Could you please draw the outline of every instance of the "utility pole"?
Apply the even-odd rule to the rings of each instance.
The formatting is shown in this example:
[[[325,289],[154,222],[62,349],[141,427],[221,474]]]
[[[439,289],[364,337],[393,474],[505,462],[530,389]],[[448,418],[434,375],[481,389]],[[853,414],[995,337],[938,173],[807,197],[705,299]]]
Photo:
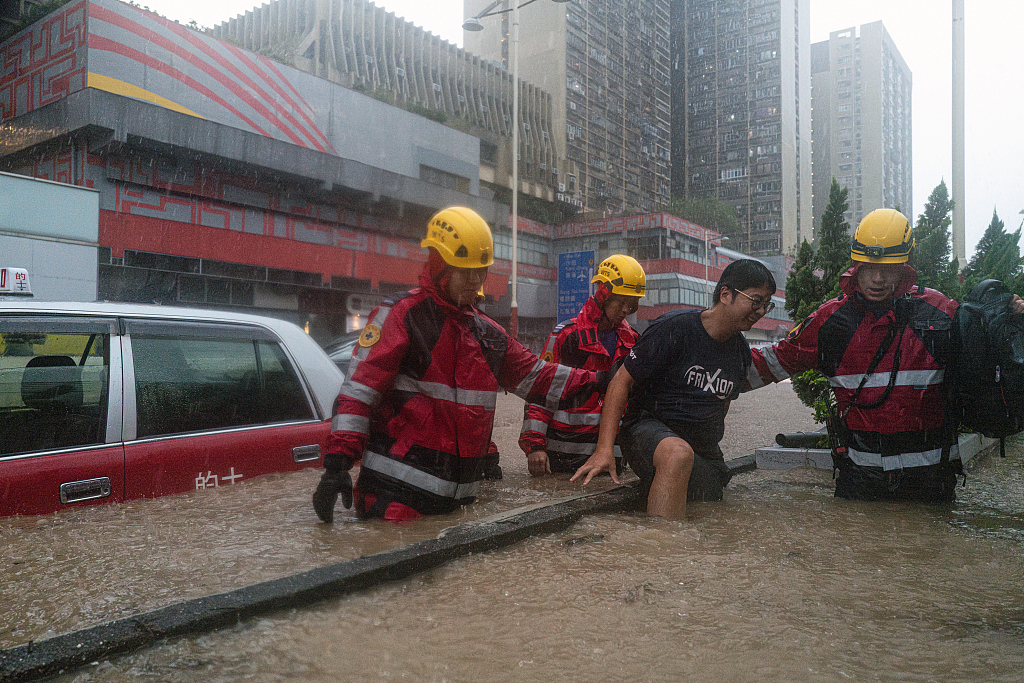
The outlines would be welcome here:
[[[964,11],[964,0],[953,0],[952,33],[952,178],[951,197],[954,203],[952,215],[952,238],[953,256],[958,260],[958,270],[962,271],[967,266],[965,240],[965,98]]]

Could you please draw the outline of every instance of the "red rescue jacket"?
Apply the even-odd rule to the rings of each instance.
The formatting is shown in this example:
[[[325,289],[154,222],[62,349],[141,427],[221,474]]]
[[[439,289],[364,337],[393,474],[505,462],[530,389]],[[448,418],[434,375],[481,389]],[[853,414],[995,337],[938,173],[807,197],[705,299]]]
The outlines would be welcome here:
[[[808,369],[817,369],[829,379],[847,427],[851,430],[850,456],[858,465],[880,467],[886,470],[938,464],[943,446],[951,446],[949,460],[959,460],[954,431],[946,426],[943,383],[946,365],[956,360],[951,336],[953,315],[958,304],[934,289],[916,287],[916,273],[908,265],[891,307],[873,308],[858,294],[856,280],[857,264],[839,278],[843,295],[822,305],[784,340],[764,349],[752,349],[753,361],[748,381],[752,388],[779,381]],[[894,331],[891,343],[870,374],[866,374],[890,330]],[[898,366],[894,379],[891,373],[898,355]]]
[[[590,456],[596,447],[603,401],[602,393],[596,391],[579,407],[552,411],[541,405],[527,403],[519,443],[525,454],[541,449],[559,453]],[[624,320],[615,331],[617,339],[614,355],[610,355],[599,339],[597,330],[603,312],[592,295],[587,300],[577,316],[556,326],[548,338],[541,355],[542,359],[578,368],[607,371],[631,350],[639,334]]]
[[[376,308],[371,314],[336,403],[325,466],[343,456],[362,462],[356,491],[390,502],[398,502],[426,514],[446,513],[475,498],[490,440],[498,390],[503,388],[557,411],[562,401],[582,390],[586,396],[597,387],[597,373],[577,370],[542,361],[474,307],[458,308],[440,295],[424,271],[417,288]]]

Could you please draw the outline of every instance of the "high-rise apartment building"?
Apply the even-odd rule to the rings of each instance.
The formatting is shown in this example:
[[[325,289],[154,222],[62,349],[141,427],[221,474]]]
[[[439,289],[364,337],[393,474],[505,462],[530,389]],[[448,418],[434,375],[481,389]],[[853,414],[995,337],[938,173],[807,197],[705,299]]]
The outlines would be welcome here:
[[[802,240],[812,238],[809,0],[672,0],[672,129],[673,195],[692,197],[714,197],[735,207],[742,228],[730,247],[756,256],[794,253]]]
[[[880,21],[854,28],[831,32],[828,40],[812,44],[813,165],[814,219],[816,231],[827,204],[832,177],[849,190],[847,220],[853,226],[866,214],[877,208],[900,208],[906,213],[912,209],[912,80],[910,70]]]
[[[559,197],[581,209],[613,215],[654,211],[670,199],[671,152],[670,133],[669,0],[572,0],[558,3],[540,0],[520,9],[519,46],[519,78],[551,94],[553,142],[559,152]],[[499,13],[480,18],[485,30],[464,34],[465,50],[512,69],[512,19],[508,0],[494,7],[490,0],[465,0],[465,13],[470,17],[487,11]]]
[[[270,0],[213,28],[214,36],[396,106],[444,123],[480,139],[479,165],[460,174],[440,171],[434,163],[421,164],[420,177],[426,181],[455,189],[480,182],[500,187],[511,187],[511,145],[514,83],[508,70],[457,47],[368,0]],[[556,198],[558,160],[555,147],[550,141],[552,97],[525,81],[520,82],[519,191],[549,202]],[[345,113],[338,111],[337,121],[344,121]]]

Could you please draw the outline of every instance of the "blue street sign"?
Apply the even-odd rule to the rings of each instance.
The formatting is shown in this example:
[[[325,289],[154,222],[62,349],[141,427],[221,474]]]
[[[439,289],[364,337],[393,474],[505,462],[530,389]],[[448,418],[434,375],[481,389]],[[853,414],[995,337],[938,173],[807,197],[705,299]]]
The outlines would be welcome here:
[[[572,318],[576,316],[591,293],[591,286],[590,281],[593,276],[595,264],[595,252],[591,251],[563,253],[559,255],[557,320],[561,322]]]

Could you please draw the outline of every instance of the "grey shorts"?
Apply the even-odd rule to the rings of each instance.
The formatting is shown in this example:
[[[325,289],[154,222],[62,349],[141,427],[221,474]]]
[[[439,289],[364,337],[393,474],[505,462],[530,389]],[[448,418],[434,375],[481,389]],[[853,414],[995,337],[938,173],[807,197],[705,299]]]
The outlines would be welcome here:
[[[640,477],[642,488],[638,503],[644,507],[655,472],[653,457],[655,449],[664,438],[675,437],[682,438],[694,449],[695,457],[689,481],[687,499],[691,501],[720,501],[723,497],[723,492],[732,475],[725,463],[723,454],[717,443],[709,440],[700,425],[695,423],[674,423],[671,427],[656,419],[647,412],[623,427],[618,438],[627,464]]]

